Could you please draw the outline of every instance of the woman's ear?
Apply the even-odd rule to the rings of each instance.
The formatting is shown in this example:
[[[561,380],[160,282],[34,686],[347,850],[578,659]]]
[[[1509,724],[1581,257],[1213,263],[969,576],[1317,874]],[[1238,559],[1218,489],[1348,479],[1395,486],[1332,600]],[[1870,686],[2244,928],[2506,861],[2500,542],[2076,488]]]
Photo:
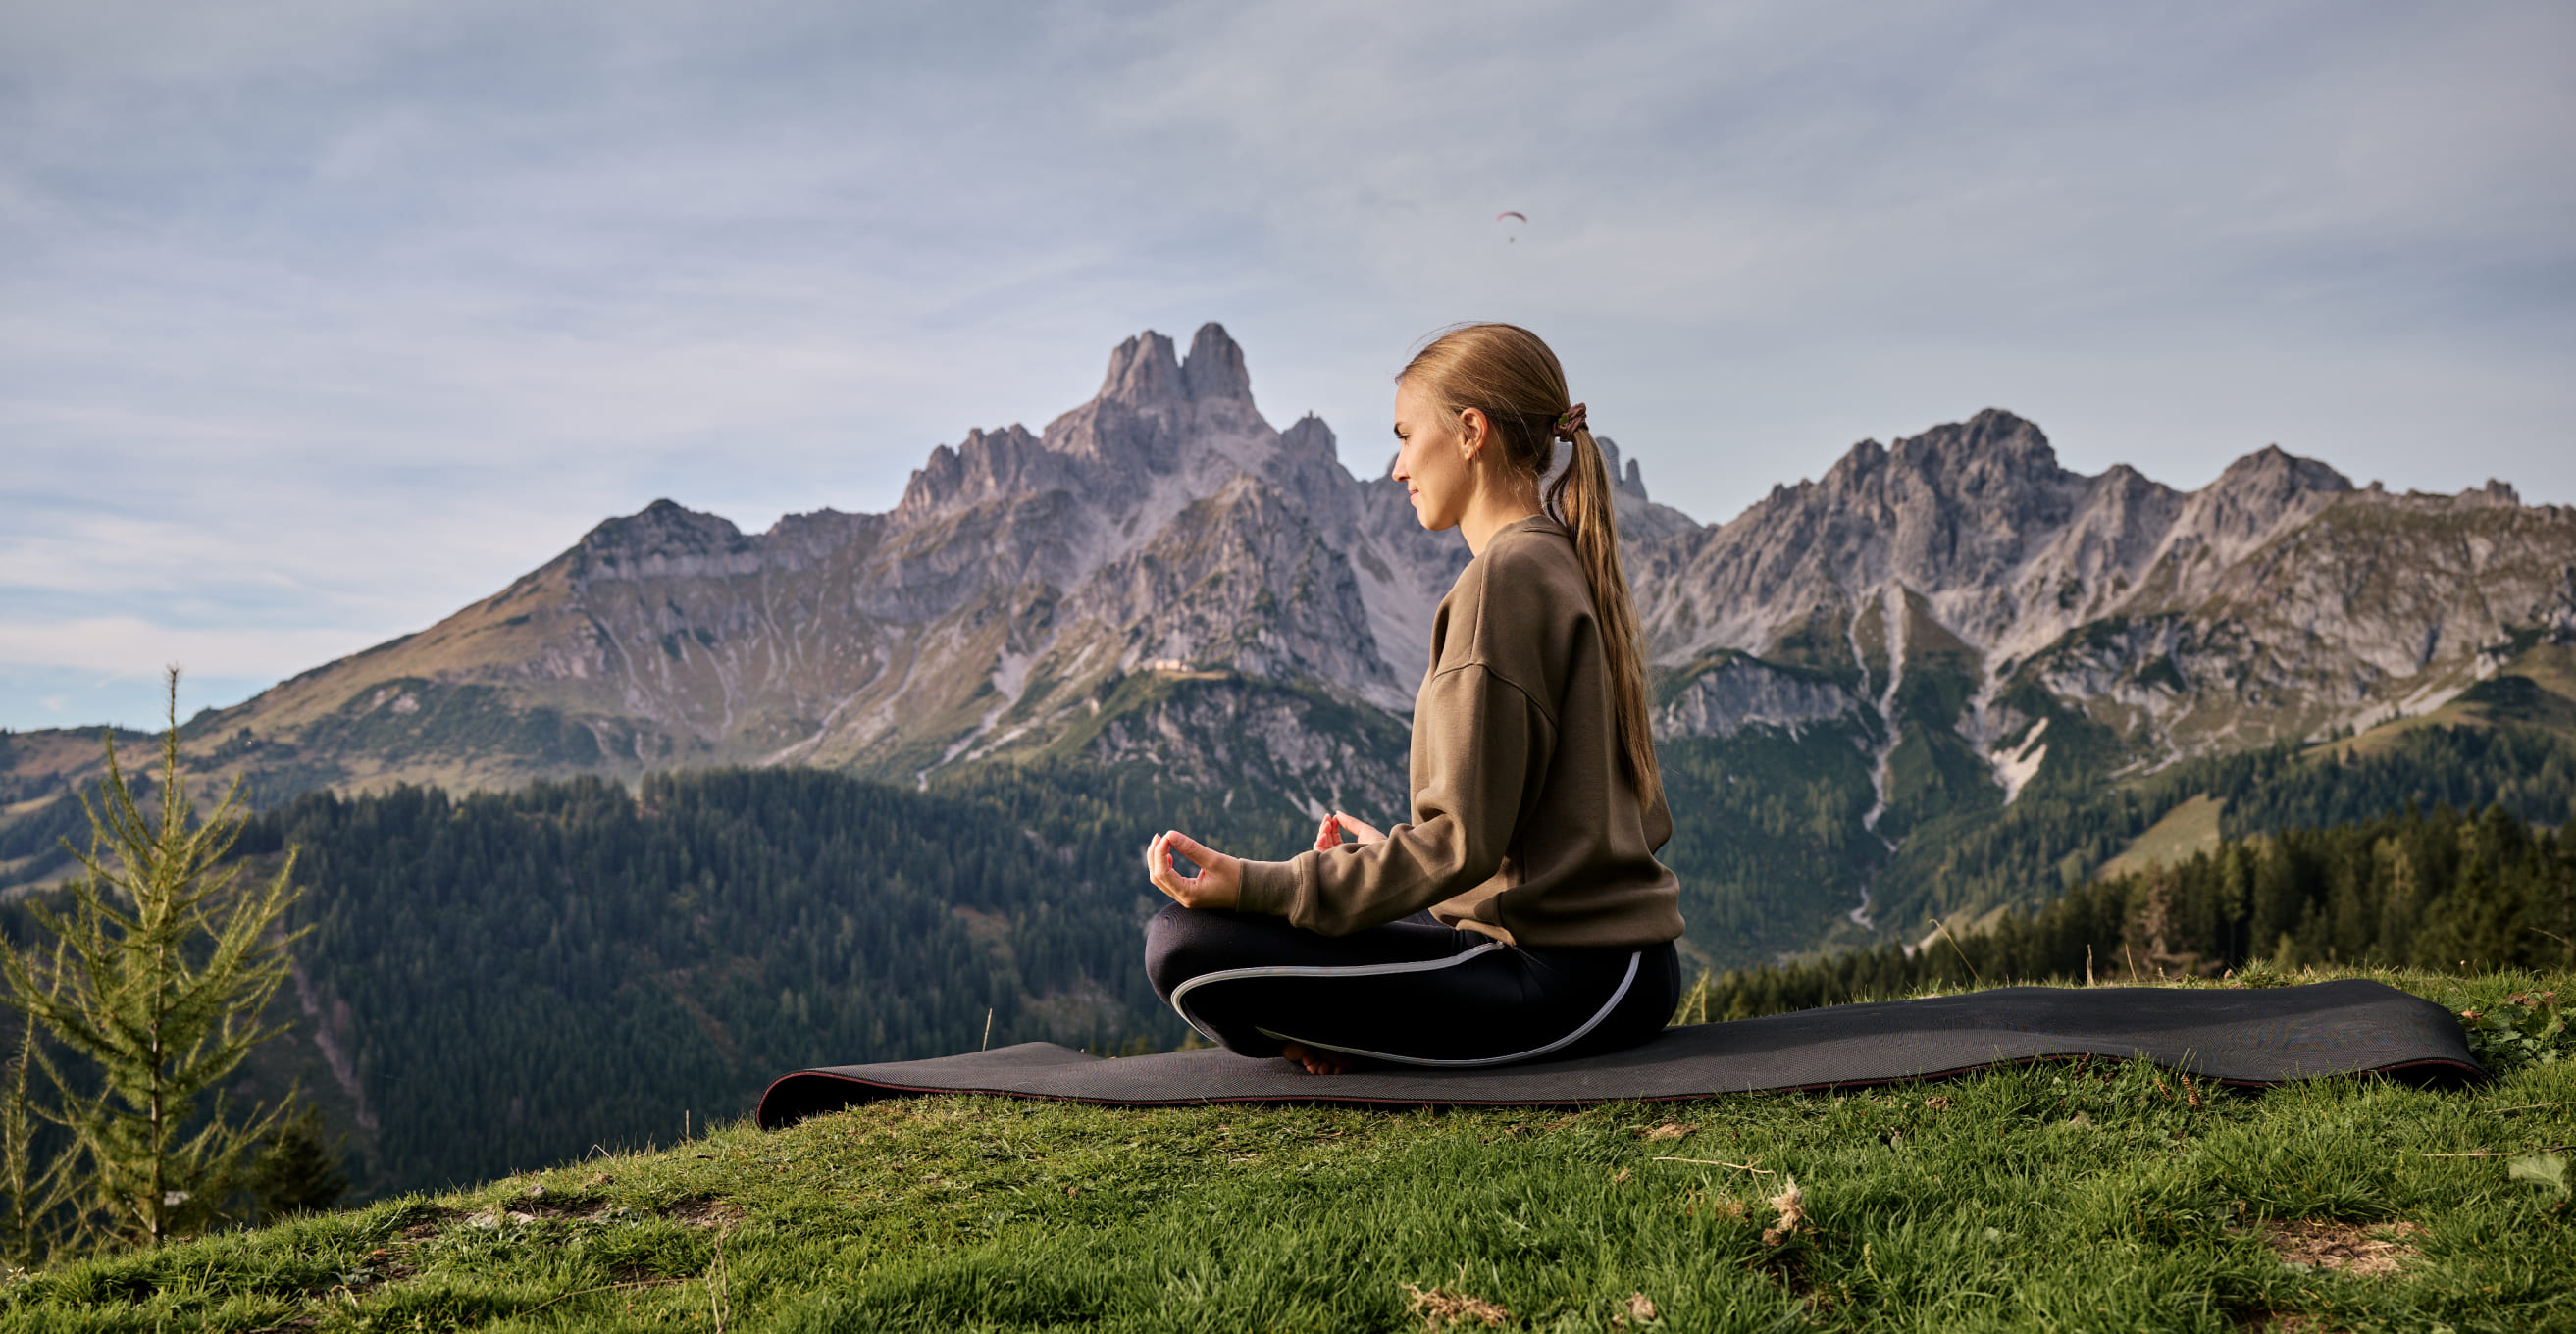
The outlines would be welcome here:
[[[1484,413],[1474,407],[1460,410],[1458,421],[1459,436],[1462,449],[1471,460],[1490,440],[1490,423]]]

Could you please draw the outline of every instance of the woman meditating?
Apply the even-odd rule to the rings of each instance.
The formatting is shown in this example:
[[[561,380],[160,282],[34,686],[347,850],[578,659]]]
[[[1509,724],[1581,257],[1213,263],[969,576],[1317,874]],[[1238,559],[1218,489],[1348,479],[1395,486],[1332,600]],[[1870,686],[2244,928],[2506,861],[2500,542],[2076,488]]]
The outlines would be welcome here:
[[[1679,995],[1677,878],[1653,856],[1672,833],[1651,744],[1637,621],[1620,563],[1609,475],[1554,353],[1530,331],[1505,323],[1455,327],[1418,352],[1398,379],[1394,428],[1401,447],[1393,469],[1426,529],[1461,529],[1473,557],[1437,610],[1411,731],[1412,820],[1382,833],[1338,811],[1322,821],[1314,848],[1286,862],[1247,861],[1204,846],[1177,830],[1156,837],[1146,852],[1152,882],[1175,901],[1149,924],[1146,967],[1159,993],[1199,1032],[1239,1054],[1285,1057],[1313,1074],[1342,1073],[1362,1061],[1458,1068],[1593,1054],[1641,1043],[1666,1024]],[[1542,503],[1540,485],[1559,439],[1571,442],[1571,461]],[[1197,865],[1198,875],[1179,875],[1175,854]]]

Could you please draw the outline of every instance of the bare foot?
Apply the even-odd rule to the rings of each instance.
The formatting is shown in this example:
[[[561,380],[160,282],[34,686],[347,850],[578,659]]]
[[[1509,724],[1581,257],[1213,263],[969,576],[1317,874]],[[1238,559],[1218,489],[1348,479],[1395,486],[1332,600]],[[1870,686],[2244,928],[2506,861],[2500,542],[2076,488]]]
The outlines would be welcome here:
[[[1285,1059],[1300,1066],[1310,1075],[1326,1075],[1346,1073],[1353,1068],[1353,1061],[1343,1054],[1327,1050],[1309,1049],[1298,1043],[1291,1042],[1284,1045],[1282,1054]]]

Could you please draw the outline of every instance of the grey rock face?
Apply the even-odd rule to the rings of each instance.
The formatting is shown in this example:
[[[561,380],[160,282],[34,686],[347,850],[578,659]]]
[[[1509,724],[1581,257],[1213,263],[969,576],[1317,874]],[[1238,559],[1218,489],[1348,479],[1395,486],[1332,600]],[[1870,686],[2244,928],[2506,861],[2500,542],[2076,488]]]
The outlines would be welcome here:
[[[751,572],[764,566],[764,558],[755,541],[744,536],[734,524],[717,516],[691,512],[666,499],[656,501],[636,515],[605,521],[583,537],[571,553],[576,580],[628,580],[645,577],[705,577]]]
[[[1243,352],[1219,324],[1211,322],[1202,326],[1194,337],[1191,350],[1180,369],[1184,393],[1193,400],[1230,399],[1250,405],[1253,399],[1248,370]]]
[[[1292,690],[1259,687],[1238,680],[1201,683],[1112,720],[1081,750],[1080,759],[1103,766],[1142,764],[1173,780],[1213,789],[1249,788],[1267,797],[1287,799],[1312,819],[1343,809],[1365,818],[1399,822],[1408,811],[1402,728],[1391,719],[1358,722]]]
[[[1715,668],[1697,673],[1655,715],[1657,737],[1731,736],[1745,727],[1760,725],[1793,728],[1806,723],[1862,714],[1865,702],[1834,682],[1783,669],[1750,656],[1731,655]]]

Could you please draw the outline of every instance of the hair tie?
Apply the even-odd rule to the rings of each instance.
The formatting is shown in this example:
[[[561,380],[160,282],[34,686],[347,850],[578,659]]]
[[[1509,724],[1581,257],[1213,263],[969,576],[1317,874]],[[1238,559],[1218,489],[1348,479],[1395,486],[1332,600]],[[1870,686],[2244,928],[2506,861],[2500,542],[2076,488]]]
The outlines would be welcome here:
[[[1556,425],[1556,438],[1569,443],[1575,442],[1577,432],[1586,429],[1586,404],[1576,403],[1558,418]]]

